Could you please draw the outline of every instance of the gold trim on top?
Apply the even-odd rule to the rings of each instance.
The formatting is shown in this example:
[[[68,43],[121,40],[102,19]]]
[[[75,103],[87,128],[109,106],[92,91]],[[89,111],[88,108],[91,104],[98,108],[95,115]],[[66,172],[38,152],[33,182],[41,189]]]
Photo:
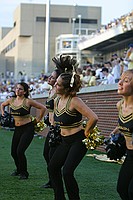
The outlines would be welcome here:
[[[15,106],[13,103],[15,99],[16,98],[13,98],[11,103],[10,106],[13,110],[17,110],[18,109],[23,108],[28,111],[29,111],[30,108],[27,106],[26,107],[25,101],[26,103],[26,98],[24,98],[22,104],[18,106]]]

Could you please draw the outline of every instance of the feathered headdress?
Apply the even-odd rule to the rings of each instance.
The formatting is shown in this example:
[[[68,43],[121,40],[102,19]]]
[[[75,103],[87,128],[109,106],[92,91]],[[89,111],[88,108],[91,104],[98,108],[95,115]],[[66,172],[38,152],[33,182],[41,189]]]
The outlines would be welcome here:
[[[72,73],[72,77],[70,82],[70,86],[73,87],[74,79],[74,75],[76,74],[76,70],[79,64],[77,62],[75,58],[71,58],[71,56],[67,56],[59,55],[61,56],[52,58],[52,60],[55,64],[57,69],[60,70],[61,73]]]
[[[76,69],[78,65],[78,64],[76,60],[76,59],[70,57],[72,56],[67,56],[59,55],[61,56],[52,58],[52,60],[55,64],[57,68],[58,69],[63,72],[68,72],[72,73],[74,70],[76,73]]]

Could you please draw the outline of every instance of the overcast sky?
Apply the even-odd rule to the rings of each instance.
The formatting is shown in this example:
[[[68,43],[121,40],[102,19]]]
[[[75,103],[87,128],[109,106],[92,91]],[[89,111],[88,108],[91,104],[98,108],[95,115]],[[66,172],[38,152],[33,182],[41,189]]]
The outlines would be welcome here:
[[[108,23],[115,18],[119,18],[119,17],[132,11],[133,9],[133,0],[50,0],[51,4],[55,4],[74,5],[93,6],[98,6],[102,7],[102,24],[106,24]],[[1,27],[5,27],[12,26],[13,24],[13,13],[16,7],[21,3],[39,3],[46,4],[47,0],[0,0],[0,25]]]

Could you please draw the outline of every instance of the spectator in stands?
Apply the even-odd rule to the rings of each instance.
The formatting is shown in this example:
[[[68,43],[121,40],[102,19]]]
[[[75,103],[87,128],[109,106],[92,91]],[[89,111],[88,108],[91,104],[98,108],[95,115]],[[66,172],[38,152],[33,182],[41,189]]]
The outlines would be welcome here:
[[[108,68],[105,68],[105,67],[101,70],[104,75],[104,78],[100,85],[107,84],[114,84],[115,82],[113,75],[110,75],[112,74],[108,72]]]
[[[88,87],[89,86],[89,82],[91,77],[90,72],[91,74],[91,70],[92,69],[88,68],[86,69],[86,73],[82,80],[83,87]]]
[[[120,58],[120,73],[122,76],[122,73],[128,69],[128,60],[127,62],[125,58],[127,53],[127,52],[128,51],[124,50],[123,56],[124,57]]]
[[[113,66],[111,74],[114,76],[115,82],[115,83],[119,83],[118,82],[120,78],[121,69],[120,64],[120,59],[118,58],[114,58],[116,59],[112,60],[112,66]]]
[[[97,82],[101,82],[101,81],[104,77],[103,73],[101,72],[102,68],[102,65],[101,64],[97,64],[95,65],[96,71],[96,76]]]
[[[83,79],[82,69],[80,68],[77,69],[77,73],[80,77],[81,82]]]
[[[90,72],[91,77],[89,82],[89,86],[95,86],[96,84],[96,74],[95,70],[91,70],[91,74]]]
[[[85,64],[83,67],[82,73],[86,73],[87,66]]]
[[[117,53],[113,53],[115,54],[112,54],[112,56],[111,60],[114,60],[118,58],[118,57]]]
[[[133,43],[129,45],[129,48],[126,55],[126,59],[128,62],[128,69],[133,69]]]
[[[108,61],[104,62],[104,67],[107,68],[108,68],[108,72],[111,73],[112,71],[112,62]],[[114,60],[114,59],[113,58],[113,60]]]

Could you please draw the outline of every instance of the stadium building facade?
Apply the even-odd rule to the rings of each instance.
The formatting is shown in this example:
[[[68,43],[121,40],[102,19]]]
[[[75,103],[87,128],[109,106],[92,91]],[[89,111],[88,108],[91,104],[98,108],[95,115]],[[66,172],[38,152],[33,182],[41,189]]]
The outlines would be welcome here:
[[[0,37],[0,51],[1,55],[0,64],[1,68],[1,72],[6,79],[7,75],[14,74],[14,78],[17,80],[20,76],[24,75],[28,77],[37,77],[40,73],[45,73],[45,46],[46,12],[46,4],[20,4],[14,12],[13,17],[13,27],[1,28]],[[101,7],[74,6],[66,5],[50,5],[50,21],[49,26],[50,30],[49,35],[49,63],[48,72],[51,72],[53,69],[53,64],[50,59],[55,56],[55,45],[56,37],[62,34],[71,34],[74,30],[75,34],[87,35],[91,34],[101,27]],[[5,61],[2,60],[5,59]]]

